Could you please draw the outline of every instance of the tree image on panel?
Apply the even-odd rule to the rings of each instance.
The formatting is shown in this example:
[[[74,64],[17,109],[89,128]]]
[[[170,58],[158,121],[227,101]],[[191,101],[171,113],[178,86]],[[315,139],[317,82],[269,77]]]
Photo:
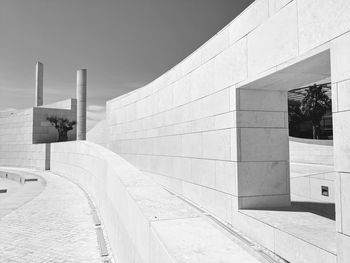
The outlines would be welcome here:
[[[51,125],[55,127],[58,132],[58,142],[67,141],[68,139],[68,132],[73,129],[76,124],[76,121],[71,121],[65,118],[54,116],[49,116],[51,117],[47,117],[47,119],[51,124]]]

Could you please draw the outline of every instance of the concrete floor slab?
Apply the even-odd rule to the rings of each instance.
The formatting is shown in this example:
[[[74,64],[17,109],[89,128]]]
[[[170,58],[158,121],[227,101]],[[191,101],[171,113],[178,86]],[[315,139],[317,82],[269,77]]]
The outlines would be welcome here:
[[[0,202],[0,211],[7,210],[11,211],[0,218],[0,262],[101,262],[95,229],[94,228],[91,212],[88,200],[85,196],[84,192],[72,183],[56,175],[46,172],[37,172],[37,178],[41,177],[46,181],[46,185],[42,192],[33,197],[33,193],[9,197],[7,203]],[[18,203],[22,198],[28,201],[15,208],[14,205]],[[23,185],[21,191],[27,185],[32,185],[39,184],[39,182],[28,182]],[[27,200],[28,196],[32,196],[31,200]]]

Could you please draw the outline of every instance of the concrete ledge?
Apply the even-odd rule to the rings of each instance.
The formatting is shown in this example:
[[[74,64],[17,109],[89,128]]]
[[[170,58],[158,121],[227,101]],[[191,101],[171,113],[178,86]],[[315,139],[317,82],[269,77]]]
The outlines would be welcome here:
[[[44,189],[46,185],[46,181],[39,176],[32,174],[27,171],[23,171],[19,168],[0,167],[0,177],[5,179],[14,181],[21,184],[21,189],[11,194],[7,199],[1,200],[0,205],[0,219],[18,208],[26,203],[30,201],[41,193]],[[35,179],[37,180],[29,183],[25,183],[25,179]]]
[[[20,167],[35,168],[40,170],[44,170],[48,168],[49,164],[46,155],[46,144],[28,144],[14,143],[12,144],[0,144],[0,166],[16,167]]]
[[[108,235],[109,242],[118,262],[172,263],[177,262],[219,262],[223,263],[236,262],[266,262],[257,254],[241,246],[219,227],[200,215],[197,210],[176,196],[170,193],[116,154],[96,144],[82,141],[54,143],[51,148],[51,168],[52,172],[68,177],[77,183],[88,192],[99,210]]]
[[[324,145],[333,146],[333,140],[323,140],[309,139],[293,137],[290,136],[289,139],[290,142],[295,142],[311,144],[320,145]]]

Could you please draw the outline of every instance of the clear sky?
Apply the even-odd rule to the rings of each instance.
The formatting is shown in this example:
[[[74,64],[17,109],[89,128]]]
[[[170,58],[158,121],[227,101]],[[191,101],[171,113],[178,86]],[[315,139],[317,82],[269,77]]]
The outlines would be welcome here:
[[[88,68],[88,113],[90,126],[103,116],[105,101],[144,85],[162,74],[190,54],[246,8],[254,0],[0,0],[0,110],[12,108],[19,109],[33,106],[34,100],[35,67],[36,61],[44,62],[44,103],[54,102],[75,96],[75,71],[80,68]]]

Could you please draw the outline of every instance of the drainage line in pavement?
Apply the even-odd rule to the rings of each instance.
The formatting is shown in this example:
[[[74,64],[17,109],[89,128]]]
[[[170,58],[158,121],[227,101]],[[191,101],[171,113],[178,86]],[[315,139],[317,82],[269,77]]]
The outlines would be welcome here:
[[[98,245],[99,245],[100,254],[103,263],[110,263],[114,262],[112,259],[113,257],[109,251],[103,230],[101,221],[98,215],[97,210],[92,200],[87,192],[77,183],[73,181],[69,178],[56,173],[55,174],[60,176],[66,179],[71,182],[79,188],[84,194],[88,201],[88,202],[92,216],[97,238]]]

